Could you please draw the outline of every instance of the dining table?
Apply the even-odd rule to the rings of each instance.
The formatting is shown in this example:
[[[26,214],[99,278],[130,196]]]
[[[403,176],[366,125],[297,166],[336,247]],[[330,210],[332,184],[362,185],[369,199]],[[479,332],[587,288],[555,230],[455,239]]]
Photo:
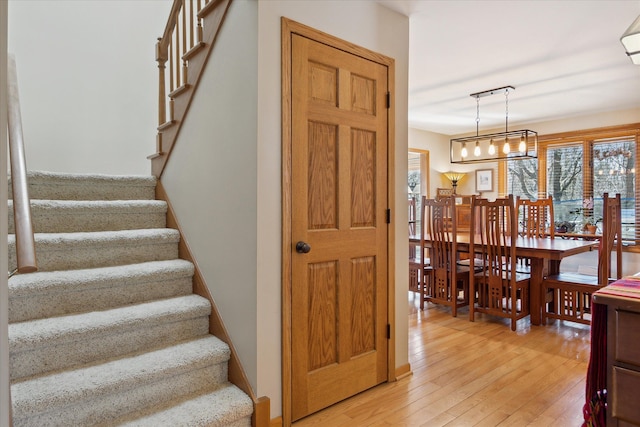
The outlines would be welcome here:
[[[546,303],[545,297],[542,293],[542,283],[545,276],[560,273],[560,263],[563,258],[597,249],[599,242],[592,240],[574,240],[555,238],[516,236],[516,256],[530,259],[530,321],[532,325],[540,325],[541,323],[543,305]],[[470,233],[457,233],[456,239],[458,252],[469,253]],[[430,246],[428,236],[422,241],[420,235],[409,236],[410,243],[419,245],[423,244],[426,249]],[[475,243],[480,239],[474,239]]]

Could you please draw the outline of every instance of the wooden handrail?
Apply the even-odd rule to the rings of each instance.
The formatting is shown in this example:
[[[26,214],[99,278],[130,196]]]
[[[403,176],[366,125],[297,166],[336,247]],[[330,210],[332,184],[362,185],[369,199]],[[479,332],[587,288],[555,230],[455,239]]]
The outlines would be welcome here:
[[[18,89],[16,64],[14,55],[8,55],[8,139],[9,145],[13,199],[16,245],[17,269],[10,274],[19,273],[28,273],[37,271],[35,245],[28,188],[26,163]]]
[[[186,86],[188,81],[187,70],[187,53],[202,41],[202,20],[195,12],[196,6],[199,13],[201,6],[201,0],[197,0],[197,6],[194,4],[196,0],[174,0],[166,26],[162,36],[158,40],[156,44],[156,61],[158,62],[160,91],[159,96],[159,105],[158,126],[174,122],[173,101],[177,91]],[[169,67],[169,78],[167,82],[164,72],[167,62]],[[167,93],[169,97],[168,118],[166,100]],[[194,25],[198,27],[194,34]],[[204,5],[211,1],[207,0]]]
[[[157,41],[155,47],[155,58],[157,62],[159,79],[158,106],[158,122],[155,153],[147,157],[152,161],[152,174],[160,178],[178,134],[205,65],[230,4],[232,0],[174,0],[166,26],[162,35]]]

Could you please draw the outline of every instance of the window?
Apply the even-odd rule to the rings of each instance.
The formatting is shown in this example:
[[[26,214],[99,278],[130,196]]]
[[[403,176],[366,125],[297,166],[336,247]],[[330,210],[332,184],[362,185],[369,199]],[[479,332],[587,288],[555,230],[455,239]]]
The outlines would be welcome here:
[[[560,145],[549,147],[546,154],[547,168],[547,193],[553,197],[554,213],[555,221],[558,226],[558,231],[575,232],[581,231],[585,223],[582,217],[583,207],[587,208],[592,205],[587,201],[592,195],[591,191],[584,186],[584,144],[578,145]]]
[[[535,199],[549,195],[553,196],[554,206],[555,226],[558,231],[580,232],[587,223],[600,223],[602,216],[602,195],[606,192],[612,195],[620,192],[623,204],[622,211],[623,237],[627,245],[637,245],[640,250],[640,229],[634,225],[640,221],[640,198],[636,170],[639,164],[636,154],[640,124],[551,135],[541,137],[537,159],[507,161],[501,167],[499,182],[501,194],[513,194],[524,198]]]
[[[635,172],[636,154],[636,144],[634,139],[628,139],[609,142],[594,142],[593,147],[593,168],[594,208],[594,218],[602,218],[602,202],[598,203],[598,196],[606,192],[610,194],[620,193],[622,201],[622,235],[624,239],[633,240],[640,233],[636,233],[636,176]]]
[[[507,163],[508,167],[507,184],[509,194],[533,200],[538,198],[538,181],[537,177],[538,168],[537,159],[524,159],[517,161],[511,161]]]
[[[416,213],[415,231],[420,230],[421,206],[421,200],[423,195],[429,196],[428,188],[429,184],[428,174],[429,168],[429,151],[413,149],[408,152],[408,199],[415,199]]]

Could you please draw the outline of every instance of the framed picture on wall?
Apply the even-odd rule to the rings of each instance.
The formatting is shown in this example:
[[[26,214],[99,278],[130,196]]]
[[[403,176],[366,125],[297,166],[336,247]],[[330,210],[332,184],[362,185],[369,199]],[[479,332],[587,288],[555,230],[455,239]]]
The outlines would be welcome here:
[[[476,170],[476,192],[484,192],[493,191],[493,169],[486,169],[484,170]]]

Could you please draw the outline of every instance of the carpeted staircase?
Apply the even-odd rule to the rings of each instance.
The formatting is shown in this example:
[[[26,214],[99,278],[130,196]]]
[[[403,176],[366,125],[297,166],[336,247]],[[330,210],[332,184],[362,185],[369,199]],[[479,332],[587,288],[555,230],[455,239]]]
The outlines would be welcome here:
[[[14,426],[191,426],[250,426],[253,404],[250,397],[227,381],[227,367],[230,351],[225,343],[208,333],[211,308],[209,301],[192,293],[193,264],[178,258],[179,232],[165,227],[167,206],[164,202],[154,200],[156,183],[154,177],[89,175],[79,175],[34,172],[28,175],[39,272],[13,276],[9,281],[9,324],[11,388]],[[15,267],[15,238],[9,234],[9,270]],[[13,214],[10,200],[9,233],[13,233]]]

